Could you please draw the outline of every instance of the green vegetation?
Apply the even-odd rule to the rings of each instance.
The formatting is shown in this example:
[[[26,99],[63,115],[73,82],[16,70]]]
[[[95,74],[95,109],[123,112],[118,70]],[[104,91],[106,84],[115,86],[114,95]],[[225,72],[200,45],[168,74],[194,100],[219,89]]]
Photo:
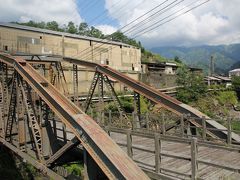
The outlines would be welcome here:
[[[207,92],[207,86],[205,83],[201,74],[190,72],[186,66],[183,66],[177,70],[177,84],[179,87],[176,95],[177,99],[194,107],[210,117],[219,119],[219,117],[226,118],[231,114],[229,112],[238,104],[238,100],[236,92],[231,89],[227,89],[222,85],[215,85],[210,87],[211,91]],[[234,83],[234,90],[240,90],[240,78],[236,78]]]
[[[230,115],[229,113],[231,109],[232,111],[232,107],[238,103],[237,97],[235,92],[230,90],[225,90],[227,91],[215,91],[206,93],[206,95],[194,102],[191,102],[190,105],[198,109],[207,115],[212,118],[218,118],[220,117],[225,118],[229,116]]]
[[[69,173],[70,173],[76,176],[83,177],[83,175],[84,167],[82,162],[75,162],[77,163],[73,163],[64,165],[63,166],[68,172]]]
[[[233,76],[232,79],[232,86],[236,93],[237,93],[238,99],[240,99],[240,77],[238,76]]]
[[[216,94],[218,94],[217,99],[220,105],[223,106],[229,107],[229,108],[233,106],[231,105],[236,105],[238,102],[236,97],[236,93],[232,91],[221,91]]]
[[[233,121],[232,124],[232,129],[239,132],[240,134],[240,122],[239,121],[237,122],[238,121]]]
[[[206,94],[207,90],[207,87],[205,83],[202,75],[197,73],[191,72],[190,71],[186,66],[181,66],[183,67],[178,68],[177,73],[177,81],[176,81],[179,88],[177,88],[177,91],[176,98],[185,103],[188,103],[196,101],[201,97],[202,97]]]
[[[164,58],[158,54],[155,54],[143,48],[142,47],[141,53],[142,51],[142,62],[153,62],[157,63],[162,62],[168,62],[169,60],[165,58]]]
[[[134,110],[134,101],[133,97],[122,97],[119,99],[121,104],[123,108],[126,113],[132,113]],[[140,103],[141,109],[141,113],[145,113],[149,111],[150,102],[145,98],[142,96],[140,96]],[[104,110],[104,111],[108,112],[107,111],[111,110],[112,112],[116,112],[118,111],[117,108],[116,104],[113,102],[111,102],[107,104]]]

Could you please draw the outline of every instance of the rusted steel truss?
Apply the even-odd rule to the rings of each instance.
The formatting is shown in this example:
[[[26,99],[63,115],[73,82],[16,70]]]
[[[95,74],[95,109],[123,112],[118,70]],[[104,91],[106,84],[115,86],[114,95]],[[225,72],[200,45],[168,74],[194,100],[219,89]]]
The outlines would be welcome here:
[[[0,112],[0,143],[7,147],[31,164],[54,179],[63,179],[50,168],[54,168],[57,161],[61,161],[68,152],[77,146],[79,149],[84,151],[85,157],[87,164],[87,170],[90,174],[92,178],[96,179],[105,177],[111,179],[149,179],[146,175],[120,148],[97,123],[74,104],[41,75],[27,62],[21,58],[15,58],[7,54],[0,53],[0,71],[1,75],[0,82]],[[101,78],[100,87],[101,90],[104,82],[108,88],[112,90],[114,97],[116,94],[107,76],[100,74],[96,74],[96,82]],[[65,79],[62,68],[59,64],[56,66],[59,70],[57,76]],[[91,102],[91,95],[94,91],[96,84],[94,84],[88,101]],[[71,133],[72,139],[66,137],[67,131]],[[77,71],[76,66],[73,70]],[[78,146],[81,142],[81,148]]]
[[[93,96],[96,89],[98,83],[99,98],[99,102],[100,100],[102,104],[103,103],[104,93],[104,84],[105,84],[107,88],[110,93],[113,100],[117,108],[119,113],[123,116],[124,119],[128,124],[129,120],[124,110],[123,109],[122,105],[119,99],[111,82],[109,78],[105,75],[101,73],[97,72],[94,75],[94,77],[91,85],[89,91],[85,104],[85,112],[87,112],[91,103],[92,99]]]
[[[74,93],[73,91],[74,97],[74,99],[73,100],[76,105],[78,102],[78,66],[74,64],[73,65],[73,89]]]
[[[92,62],[85,61],[77,59],[66,57],[62,59],[67,62],[81,66],[83,66],[87,67],[96,71],[96,73],[99,73],[117,81],[123,84],[134,91],[136,93],[138,93],[143,96],[155,103],[160,105],[161,107],[165,108],[178,115],[181,116],[184,114],[187,114],[194,118],[196,118],[191,121],[192,126],[199,127],[200,127],[202,123],[200,119],[204,116],[206,117],[208,116],[195,109],[179,101],[174,98],[167,95],[141,82],[135,80],[131,78],[126,75],[115,70],[110,67]],[[218,131],[210,130],[206,132],[208,133],[207,134],[212,137],[217,138],[227,139],[227,135],[225,131]],[[225,127],[213,120],[211,120],[206,122],[206,126],[209,128],[226,129]],[[233,139],[238,142],[240,142],[240,138],[238,134],[233,133]],[[176,123],[180,123],[179,121]]]

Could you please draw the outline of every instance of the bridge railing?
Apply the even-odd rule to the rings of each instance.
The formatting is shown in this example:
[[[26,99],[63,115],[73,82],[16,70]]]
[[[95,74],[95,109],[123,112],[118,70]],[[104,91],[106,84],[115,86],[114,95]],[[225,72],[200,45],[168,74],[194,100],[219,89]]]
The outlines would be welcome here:
[[[105,130],[112,138],[113,133],[121,134],[125,137],[119,141],[116,141],[118,145],[122,147],[128,155],[131,158],[146,172],[152,177],[166,177],[163,175],[171,175],[178,176],[185,179],[198,179],[201,169],[200,167],[204,165],[211,167],[227,170],[234,172],[240,172],[240,167],[233,167],[231,164],[219,163],[217,159],[211,161],[206,157],[199,156],[198,153],[204,148],[209,148],[213,150],[222,150],[226,152],[226,154],[236,152],[239,157],[240,147],[232,144],[228,145],[222,141],[208,141],[208,138],[203,138],[202,132],[200,132],[196,135],[178,134],[184,132],[181,128],[181,122],[176,126],[180,129],[175,135],[166,131],[164,135],[161,131],[151,130],[151,126],[146,126],[142,128],[133,128],[123,124],[117,124],[114,118],[117,117],[119,121],[119,113],[114,113],[110,112],[103,112],[95,113],[94,116],[96,120]],[[164,164],[167,158],[169,158],[177,160],[181,160],[189,170],[188,172],[184,171],[177,171],[170,167],[165,165]],[[166,143],[176,144],[176,146],[184,146],[187,152],[181,152],[167,151],[166,147]],[[152,162],[148,162],[142,159],[139,159],[137,154],[142,154],[140,153],[144,153],[148,154],[148,157],[152,157]],[[150,141],[149,146],[144,146],[143,141]],[[137,138],[142,138],[141,141],[137,141]],[[169,125],[166,121],[165,126]],[[135,114],[133,116],[137,117]]]
[[[221,119],[219,118],[213,119],[223,125],[217,129],[206,125],[208,121],[214,121],[212,119],[207,119],[206,117],[198,118],[194,117],[194,118],[187,115],[177,116],[170,116],[163,113],[161,115],[146,113],[145,114],[129,113],[127,115],[129,120],[128,122],[124,121],[123,115],[118,112],[107,111],[97,112],[93,112],[89,114],[102,126],[107,126],[120,128],[125,129],[129,129],[141,131],[152,131],[159,134],[184,137],[195,137],[202,140],[207,141],[212,141],[222,143],[226,143],[230,146],[240,143],[232,140],[232,133],[240,134],[240,119],[230,117],[226,119]],[[224,132],[227,138],[212,137],[207,134],[211,131],[214,132]],[[202,122],[201,125],[196,126],[192,124],[194,120],[199,120]]]
[[[197,133],[196,135],[192,135],[199,138],[200,138],[204,140],[212,141],[216,141],[225,142],[229,145],[239,144],[239,142],[235,141],[234,141],[232,137],[233,133],[240,134],[240,119],[231,117],[223,118],[208,119],[205,117],[200,118],[196,118],[188,117],[187,120],[190,124],[189,128],[192,129],[194,129]],[[227,138],[227,139],[216,138],[208,136],[207,135],[207,131],[223,132],[226,134]],[[210,126],[206,126],[206,121],[213,121],[217,122],[223,126],[217,129]],[[201,120],[202,123],[199,127],[191,125],[191,121],[197,119]]]
[[[117,142],[117,144],[125,149],[129,157],[131,157],[138,165],[144,169],[148,169],[151,173],[156,174],[173,174],[182,178],[193,179],[199,178],[199,165],[205,165],[230,171],[240,173],[240,166],[235,167],[230,164],[223,164],[219,163],[217,159],[213,161],[203,157],[198,156],[199,149],[205,147],[213,149],[223,150],[227,152],[225,153],[236,152],[239,156],[240,147],[228,147],[217,143],[209,142],[193,137],[189,138],[177,137],[170,136],[152,132],[146,132],[129,129],[124,129],[108,126],[104,128],[108,134],[114,133],[123,134],[126,140],[124,141]],[[189,170],[188,172],[179,172],[173,169],[166,166],[162,162],[166,160],[165,158],[169,158],[181,160],[186,162]],[[170,152],[166,151],[164,143],[175,143],[178,145],[185,144],[186,148],[188,149],[188,153],[178,153]],[[152,157],[154,157],[154,163],[150,163],[144,160],[139,160],[136,151],[138,152],[152,154]],[[143,147],[140,143],[147,139],[151,141],[154,145],[149,147]],[[141,137],[142,141],[137,142],[135,139]]]

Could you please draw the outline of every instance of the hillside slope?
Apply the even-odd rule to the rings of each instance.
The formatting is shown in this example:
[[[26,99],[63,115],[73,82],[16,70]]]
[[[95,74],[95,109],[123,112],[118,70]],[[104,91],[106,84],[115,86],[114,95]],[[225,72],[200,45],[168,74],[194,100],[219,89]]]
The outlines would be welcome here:
[[[154,53],[158,53],[167,58],[174,58],[176,55],[186,63],[191,66],[202,68],[207,72],[208,67],[211,55],[213,55],[215,60],[216,72],[219,73],[224,74],[222,73],[227,74],[230,69],[236,68],[240,67],[240,44],[233,44],[229,45],[209,46],[208,45],[193,47],[156,47],[151,49]]]

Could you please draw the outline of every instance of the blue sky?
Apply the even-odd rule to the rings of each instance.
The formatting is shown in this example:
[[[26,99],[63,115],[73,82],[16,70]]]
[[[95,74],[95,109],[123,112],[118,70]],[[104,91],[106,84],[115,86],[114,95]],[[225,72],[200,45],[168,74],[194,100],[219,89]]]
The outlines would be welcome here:
[[[78,0],[77,2],[78,10],[82,18],[91,25],[95,25],[93,26],[99,25],[99,23],[104,22],[113,26],[119,26],[118,21],[110,16],[109,17],[108,11],[105,7],[105,0]],[[92,13],[93,12],[95,13]]]
[[[150,31],[145,31],[145,28],[149,28],[153,27],[164,18],[174,12],[182,8],[188,8],[187,4],[194,2],[199,3],[206,0],[166,0],[141,0],[57,0],[0,0],[4,6],[0,6],[0,21],[5,22],[17,21],[20,22],[26,22],[30,20],[37,21],[56,21],[60,24],[67,24],[70,20],[77,24],[84,21],[98,28],[105,34],[110,34],[140,17],[148,11],[162,3],[169,4],[174,3],[178,5],[169,9],[166,13],[161,13],[151,17],[150,14],[139,19],[121,30],[128,36],[135,37],[142,42],[145,47],[150,48],[160,46],[194,46],[206,44],[212,45],[238,43],[240,42],[240,13],[239,9],[240,5],[240,0],[211,0],[206,4],[170,22],[164,24]],[[158,9],[164,7],[162,4]],[[147,21],[143,20],[149,18]],[[92,20],[97,17],[98,19]]]

